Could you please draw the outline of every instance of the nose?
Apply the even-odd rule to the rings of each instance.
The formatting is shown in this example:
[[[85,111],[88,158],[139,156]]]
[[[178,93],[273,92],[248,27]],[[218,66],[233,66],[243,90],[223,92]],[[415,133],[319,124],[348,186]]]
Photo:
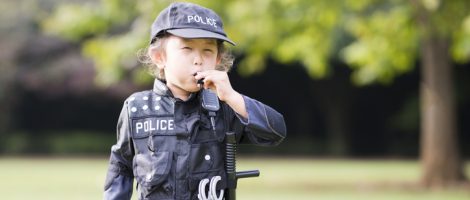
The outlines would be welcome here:
[[[201,53],[197,52],[194,54],[196,54],[194,58],[193,63],[195,65],[202,65],[203,63],[203,59]]]

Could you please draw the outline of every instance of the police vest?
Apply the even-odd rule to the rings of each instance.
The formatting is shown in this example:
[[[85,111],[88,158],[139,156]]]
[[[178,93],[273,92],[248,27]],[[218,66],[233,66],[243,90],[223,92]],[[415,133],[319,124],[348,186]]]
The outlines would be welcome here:
[[[224,166],[225,147],[223,140],[228,126],[225,119],[223,109],[229,109],[227,105],[222,103],[221,108],[217,113],[216,120],[216,130],[214,134],[210,124],[210,119],[205,111],[201,108],[198,94],[193,94],[187,102],[181,101],[169,96],[159,95],[152,91],[145,91],[134,94],[127,99],[130,131],[130,135],[134,150],[133,165],[133,173],[138,186],[139,199],[197,199],[197,188],[200,180],[217,176],[221,176],[223,180],[218,183],[217,188],[222,189],[226,187],[226,178]]]

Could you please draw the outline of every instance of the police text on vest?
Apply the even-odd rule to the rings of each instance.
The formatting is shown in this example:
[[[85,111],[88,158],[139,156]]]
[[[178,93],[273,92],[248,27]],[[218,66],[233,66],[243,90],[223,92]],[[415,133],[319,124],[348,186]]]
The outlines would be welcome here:
[[[159,119],[152,118],[137,122],[135,124],[135,129],[137,134],[139,134],[141,132],[148,133],[152,131],[159,131],[174,130],[174,120],[172,119]]]

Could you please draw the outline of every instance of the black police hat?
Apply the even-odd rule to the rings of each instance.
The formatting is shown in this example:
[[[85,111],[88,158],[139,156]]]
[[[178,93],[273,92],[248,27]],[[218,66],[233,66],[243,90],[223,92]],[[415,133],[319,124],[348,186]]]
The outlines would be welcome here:
[[[223,40],[235,45],[235,43],[229,39],[223,29],[223,23],[219,16],[213,11],[195,4],[178,2],[170,5],[162,11],[160,13],[153,23],[151,29],[151,35],[150,40],[153,44],[155,37],[165,32],[165,31],[174,35],[185,38],[214,38]]]

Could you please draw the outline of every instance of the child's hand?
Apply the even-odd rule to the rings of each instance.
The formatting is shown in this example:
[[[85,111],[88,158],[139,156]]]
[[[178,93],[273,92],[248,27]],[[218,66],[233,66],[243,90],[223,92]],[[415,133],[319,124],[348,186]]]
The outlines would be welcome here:
[[[207,89],[210,89],[216,92],[218,96],[221,101],[225,101],[229,100],[231,96],[235,95],[235,93],[237,93],[232,87],[229,80],[227,73],[222,71],[214,70],[208,70],[206,71],[199,72],[194,76],[198,80],[203,79],[204,81],[203,87]]]
[[[215,70],[209,70],[205,71],[199,72],[195,75],[195,79],[199,80],[200,79],[204,79],[204,83],[203,87],[210,89],[216,92],[220,100],[226,102],[233,110],[246,119],[248,116],[245,106],[244,100],[241,94],[235,91],[232,87],[229,80],[227,72]]]

